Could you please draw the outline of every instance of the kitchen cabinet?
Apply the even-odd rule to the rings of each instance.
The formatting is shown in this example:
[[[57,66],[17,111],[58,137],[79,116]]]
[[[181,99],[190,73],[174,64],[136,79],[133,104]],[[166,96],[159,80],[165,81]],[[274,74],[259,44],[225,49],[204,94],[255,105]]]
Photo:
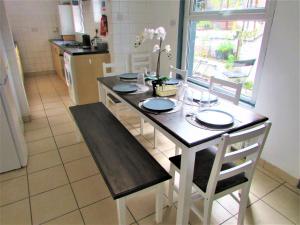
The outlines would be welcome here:
[[[110,56],[107,52],[102,54],[91,54],[70,56],[71,72],[70,71],[71,80],[69,88],[69,93],[73,93],[75,96],[70,96],[76,105],[79,104],[85,104],[97,102],[99,101],[98,87],[97,78],[103,76],[103,63],[110,63]]]
[[[64,67],[63,56],[63,52],[60,47],[52,43],[51,42],[51,47],[53,63],[57,76],[63,80],[65,83]]]

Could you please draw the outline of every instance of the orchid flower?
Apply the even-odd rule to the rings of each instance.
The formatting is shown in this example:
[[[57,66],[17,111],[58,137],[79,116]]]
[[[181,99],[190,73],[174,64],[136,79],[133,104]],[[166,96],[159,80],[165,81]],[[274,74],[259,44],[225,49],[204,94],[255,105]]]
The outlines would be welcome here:
[[[158,27],[154,32],[155,37],[159,40],[160,39],[164,40],[166,36],[166,32],[164,28],[162,27]]]
[[[154,36],[154,29],[148,29],[146,27],[143,33],[144,38],[147,39],[151,39],[152,40]]]
[[[165,48],[165,49],[167,53],[171,52],[171,48],[170,45],[166,45]]]
[[[155,44],[153,48],[153,52],[156,52],[160,50],[159,45],[157,44]]]

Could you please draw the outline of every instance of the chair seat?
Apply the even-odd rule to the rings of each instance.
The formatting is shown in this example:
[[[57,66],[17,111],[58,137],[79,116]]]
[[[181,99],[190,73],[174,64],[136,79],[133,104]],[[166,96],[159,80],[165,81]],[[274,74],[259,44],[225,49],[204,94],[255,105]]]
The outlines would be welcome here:
[[[216,147],[210,147],[210,148],[200,151],[196,153],[193,182],[196,185],[204,192],[206,192],[207,187],[210,175],[213,165],[217,149]],[[216,189],[215,193],[219,193],[230,188],[248,181],[243,172],[230,178],[219,181],[216,187]],[[170,158],[169,159],[178,169],[180,169],[181,163],[181,155],[178,155]],[[226,163],[225,165],[224,163],[221,170],[224,170],[232,168],[236,165],[232,163]]]

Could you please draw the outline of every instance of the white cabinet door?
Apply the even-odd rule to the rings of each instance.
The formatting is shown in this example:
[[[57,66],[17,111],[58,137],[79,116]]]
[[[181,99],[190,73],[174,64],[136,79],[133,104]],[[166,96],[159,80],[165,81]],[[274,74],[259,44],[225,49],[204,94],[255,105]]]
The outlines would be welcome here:
[[[60,34],[63,35],[74,35],[75,33],[73,20],[72,7],[71,5],[58,5],[59,18],[60,24]]]

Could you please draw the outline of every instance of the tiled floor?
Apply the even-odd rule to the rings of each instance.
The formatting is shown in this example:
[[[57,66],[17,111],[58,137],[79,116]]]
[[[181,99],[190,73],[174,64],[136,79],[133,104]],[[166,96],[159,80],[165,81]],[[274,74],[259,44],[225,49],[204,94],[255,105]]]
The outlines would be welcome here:
[[[74,131],[74,124],[68,112],[70,101],[66,88],[60,80],[53,76],[41,76],[26,79],[25,83],[33,118],[32,122],[25,124],[25,135],[29,151],[29,160],[27,168],[5,173],[0,175],[0,224],[6,225],[48,224],[56,225],[87,224],[93,225],[98,224],[117,224],[116,205],[110,196],[109,192],[86,146],[82,141],[78,141]],[[300,195],[299,190],[293,188],[275,176],[258,168],[254,177],[250,195],[250,204],[247,210],[245,224],[300,224],[299,215]],[[152,145],[153,137],[153,129],[149,124],[145,124],[145,136],[139,136],[139,119],[126,111],[121,117],[121,121],[130,131],[161,164],[168,170],[169,166],[168,157],[174,154],[174,145],[160,134],[157,148],[153,149]],[[129,200],[127,206],[127,220],[129,224],[154,224],[154,193],[150,192]],[[212,219],[212,224],[236,224],[238,205],[230,196],[225,196],[214,203]],[[172,208],[164,207],[164,224],[175,224],[176,204]],[[200,220],[191,212],[190,219],[190,225],[202,224]],[[199,207],[202,207],[202,203],[198,202]]]

